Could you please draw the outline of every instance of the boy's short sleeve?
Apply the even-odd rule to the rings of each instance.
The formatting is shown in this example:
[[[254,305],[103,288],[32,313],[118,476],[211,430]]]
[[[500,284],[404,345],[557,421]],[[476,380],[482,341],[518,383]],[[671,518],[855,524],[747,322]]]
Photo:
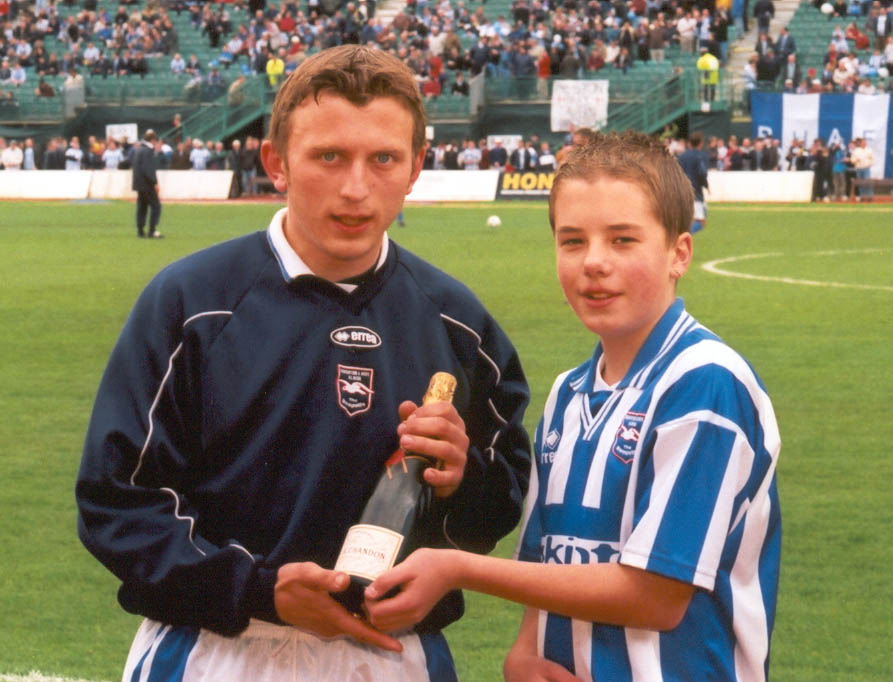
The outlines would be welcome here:
[[[727,571],[740,554],[743,526],[749,524],[751,533],[759,533],[759,526],[768,524],[767,488],[773,478],[777,432],[769,398],[745,360],[718,342],[715,349],[723,363],[690,364],[685,354],[678,358],[679,371],[670,373],[669,385],[653,408],[645,435],[636,486],[632,529],[620,557],[622,562],[712,591],[719,571]]]

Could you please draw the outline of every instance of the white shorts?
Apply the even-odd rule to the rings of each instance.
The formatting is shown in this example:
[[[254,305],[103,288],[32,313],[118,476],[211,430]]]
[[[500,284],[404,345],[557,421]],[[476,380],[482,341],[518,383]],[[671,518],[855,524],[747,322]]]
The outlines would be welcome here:
[[[398,637],[405,650],[398,654],[360,643],[346,637],[323,639],[296,628],[252,620],[247,629],[237,637],[228,638],[206,630],[188,627],[173,627],[146,618],[137,632],[125,666],[123,682],[321,682],[456,682],[457,678],[446,640],[441,633],[421,635],[410,633]]]
[[[706,200],[700,201],[695,200],[694,204],[694,208],[693,219],[702,221],[706,219]]]

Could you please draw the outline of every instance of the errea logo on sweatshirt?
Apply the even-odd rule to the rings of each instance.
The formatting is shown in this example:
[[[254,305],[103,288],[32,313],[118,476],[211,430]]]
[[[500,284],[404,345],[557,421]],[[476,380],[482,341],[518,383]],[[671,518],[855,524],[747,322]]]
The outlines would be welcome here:
[[[377,347],[381,345],[381,339],[379,335],[370,329],[360,326],[347,326],[333,330],[330,334],[330,340],[335,344],[343,347],[368,349]]]

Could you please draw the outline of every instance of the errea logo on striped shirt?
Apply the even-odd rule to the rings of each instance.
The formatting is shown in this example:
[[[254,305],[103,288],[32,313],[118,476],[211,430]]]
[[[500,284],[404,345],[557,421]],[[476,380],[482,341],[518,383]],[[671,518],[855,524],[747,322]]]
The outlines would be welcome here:
[[[330,334],[330,340],[335,344],[343,347],[369,349],[377,347],[381,345],[381,338],[377,333],[365,327],[359,326],[346,326],[333,330]]]

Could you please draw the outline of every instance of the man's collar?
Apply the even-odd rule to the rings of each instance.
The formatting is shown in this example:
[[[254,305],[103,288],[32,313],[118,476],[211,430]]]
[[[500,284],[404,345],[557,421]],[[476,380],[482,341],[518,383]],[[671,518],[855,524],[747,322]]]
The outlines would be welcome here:
[[[319,276],[314,273],[289,243],[285,235],[283,226],[289,209],[285,206],[274,214],[267,231],[268,239],[279,264],[282,273],[286,281],[291,281],[301,276]],[[389,246],[389,240],[386,232],[382,238],[382,245],[378,260],[374,267],[376,271],[383,266],[387,258]],[[357,284],[334,282],[338,286],[349,293],[357,288]]]

